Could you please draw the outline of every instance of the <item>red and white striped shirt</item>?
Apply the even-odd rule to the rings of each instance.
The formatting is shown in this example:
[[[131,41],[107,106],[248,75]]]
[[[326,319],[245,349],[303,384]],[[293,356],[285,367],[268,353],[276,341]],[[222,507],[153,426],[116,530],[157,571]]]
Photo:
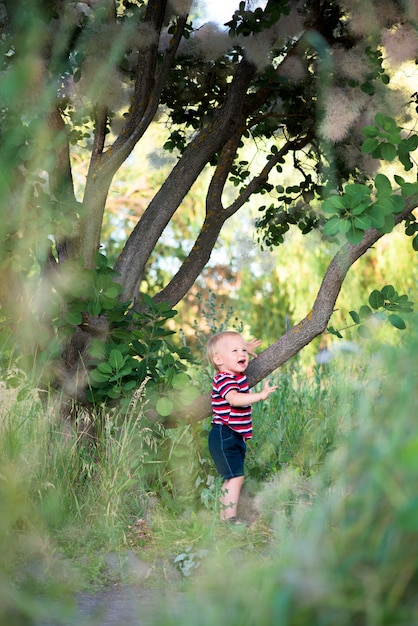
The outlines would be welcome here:
[[[241,393],[249,393],[249,387],[247,377],[242,374],[233,375],[225,372],[219,372],[214,376],[212,388],[211,397],[213,415],[212,424],[224,424],[241,435],[246,439],[252,438],[252,405],[244,406],[234,407],[229,404],[225,398],[229,391],[236,390]]]

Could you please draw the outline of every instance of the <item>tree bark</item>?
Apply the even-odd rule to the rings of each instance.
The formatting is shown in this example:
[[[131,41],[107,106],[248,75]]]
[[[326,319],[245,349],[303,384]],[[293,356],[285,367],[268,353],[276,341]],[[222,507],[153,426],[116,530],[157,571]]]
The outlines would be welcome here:
[[[346,243],[331,260],[323,279],[312,308],[303,319],[249,363],[247,373],[250,389],[294,356],[316,337],[323,333],[326,329],[344,280],[350,267],[384,235],[373,228],[365,232],[362,242],[356,245]],[[170,415],[164,423],[166,427],[176,427],[180,422],[192,423],[205,419],[211,415],[211,405],[210,392],[199,397],[192,403],[180,411]],[[395,217],[395,223],[399,224],[406,219],[413,209],[418,206],[418,197],[406,199],[404,211]],[[150,411],[147,416],[153,421],[162,421],[160,416],[154,411]]]
[[[212,157],[235,132],[236,118],[240,111],[249,85],[255,72],[255,65],[243,60],[239,66],[231,85],[230,93],[225,102],[215,114],[209,125],[191,141],[180,159],[144,213],[131,234],[114,269],[121,274],[121,283],[124,289],[122,299],[131,300],[136,294],[145,269],[145,265],[161,234],[194,182]]]

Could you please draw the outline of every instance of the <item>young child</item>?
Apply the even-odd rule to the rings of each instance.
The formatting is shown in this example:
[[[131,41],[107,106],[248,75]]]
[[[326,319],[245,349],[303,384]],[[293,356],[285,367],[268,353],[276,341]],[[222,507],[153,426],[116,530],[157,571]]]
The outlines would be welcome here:
[[[245,372],[249,361],[249,353],[255,356],[254,348],[262,342],[253,340],[247,344],[241,335],[234,331],[223,331],[211,337],[207,345],[207,354],[209,360],[216,370],[211,393],[213,417],[211,430],[209,436],[209,450],[218,472],[224,480],[221,498],[221,519],[233,523],[237,523],[237,511],[240,493],[244,480],[244,464],[246,449],[246,441],[252,437],[252,404],[265,399],[276,390],[278,386],[271,386],[266,382],[261,392],[250,392]]]

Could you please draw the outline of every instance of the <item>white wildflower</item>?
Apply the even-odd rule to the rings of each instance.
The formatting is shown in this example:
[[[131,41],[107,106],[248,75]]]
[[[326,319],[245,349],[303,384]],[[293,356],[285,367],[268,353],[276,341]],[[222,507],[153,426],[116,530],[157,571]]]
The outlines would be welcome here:
[[[191,8],[192,0],[170,0],[170,3],[173,13],[180,16],[187,16]]]
[[[337,75],[341,75],[349,79],[358,80],[364,80],[370,71],[370,62],[363,48],[356,47],[350,50],[347,50],[343,48],[335,48],[332,53],[334,64],[335,72]]]
[[[247,58],[250,61],[256,66],[259,71],[263,71],[270,61],[271,47],[271,40],[263,33],[245,37],[238,37],[237,40],[244,50]]]
[[[203,57],[209,60],[214,60],[218,58],[228,51],[232,44],[231,38],[230,38],[225,30],[221,30],[217,24],[213,22],[209,22],[202,25],[194,34],[194,38],[198,43]]]
[[[296,84],[296,83],[300,82],[306,78],[307,72],[306,68],[300,57],[294,55],[290,55],[292,56],[287,56],[278,68],[277,74],[288,79],[292,83]]]
[[[353,91],[347,92],[340,88],[335,88],[330,91],[325,104],[325,114],[318,128],[318,133],[325,139],[333,143],[341,141],[347,136],[353,124],[360,114],[362,107],[362,100],[353,97]]]
[[[408,25],[399,26],[385,31],[382,37],[381,42],[385,50],[389,62],[394,65],[399,65],[406,61],[417,58],[418,52],[418,37],[417,32]]]

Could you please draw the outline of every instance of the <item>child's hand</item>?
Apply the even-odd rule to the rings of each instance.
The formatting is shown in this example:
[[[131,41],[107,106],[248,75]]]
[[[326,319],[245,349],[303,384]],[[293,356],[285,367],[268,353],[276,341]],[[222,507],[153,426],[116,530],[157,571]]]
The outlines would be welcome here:
[[[258,339],[254,338],[252,339],[246,343],[247,347],[247,351],[251,356],[256,357],[257,355],[255,352],[255,348],[259,347],[262,342]]]
[[[277,385],[271,386],[270,387],[269,381],[266,381],[264,385],[263,389],[261,392],[261,396],[264,401],[271,393],[272,393],[277,390],[278,386]]]

